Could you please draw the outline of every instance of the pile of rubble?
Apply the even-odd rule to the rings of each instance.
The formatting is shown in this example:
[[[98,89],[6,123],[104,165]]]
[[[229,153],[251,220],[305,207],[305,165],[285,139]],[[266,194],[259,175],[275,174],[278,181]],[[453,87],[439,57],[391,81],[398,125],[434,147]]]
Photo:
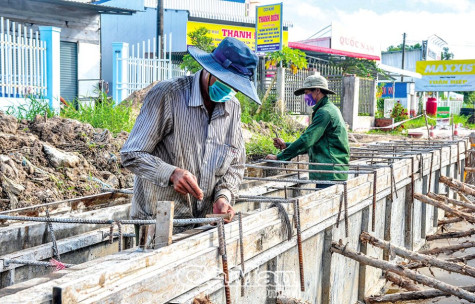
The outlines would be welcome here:
[[[133,186],[133,174],[121,167],[119,151],[127,137],[129,133],[123,132],[114,137],[108,130],[94,128],[90,125],[73,120],[58,117],[50,118],[39,116],[33,121],[18,121],[15,117],[7,115],[0,111],[0,210],[13,209],[46,202],[54,201],[99,193],[101,188],[111,187],[116,188],[125,188]]]

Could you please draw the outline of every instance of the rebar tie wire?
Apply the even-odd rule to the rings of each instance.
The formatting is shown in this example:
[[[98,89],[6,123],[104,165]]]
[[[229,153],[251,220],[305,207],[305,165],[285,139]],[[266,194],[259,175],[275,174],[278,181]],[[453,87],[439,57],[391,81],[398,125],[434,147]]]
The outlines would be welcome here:
[[[48,228],[50,232],[51,242],[52,240],[53,257],[54,257],[59,261],[61,261],[60,254],[58,248],[56,239],[53,227],[52,222],[48,222]],[[49,209],[47,206],[45,212],[47,218],[50,218]]]

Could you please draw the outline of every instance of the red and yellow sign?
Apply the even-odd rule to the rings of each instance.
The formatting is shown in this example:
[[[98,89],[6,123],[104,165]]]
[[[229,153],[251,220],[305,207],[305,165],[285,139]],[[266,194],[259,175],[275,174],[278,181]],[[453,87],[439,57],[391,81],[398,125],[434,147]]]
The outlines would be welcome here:
[[[250,50],[255,50],[255,27],[236,26],[210,23],[199,22],[191,21],[187,21],[187,45],[192,45],[191,39],[189,38],[188,34],[195,31],[200,27],[204,27],[209,30],[209,35],[213,40],[214,45],[216,46],[226,37],[233,37],[238,39],[242,41],[248,45],[252,49]],[[288,39],[288,30],[283,32],[284,41],[284,45],[287,45]]]

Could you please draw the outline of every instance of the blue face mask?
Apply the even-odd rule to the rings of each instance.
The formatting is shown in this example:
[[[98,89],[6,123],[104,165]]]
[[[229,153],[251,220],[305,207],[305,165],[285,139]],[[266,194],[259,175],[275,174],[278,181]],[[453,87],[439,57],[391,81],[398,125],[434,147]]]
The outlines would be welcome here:
[[[307,94],[305,94],[305,100],[308,106],[314,106],[317,102],[313,97],[311,93]]]
[[[209,86],[209,95],[211,100],[215,102],[225,102],[231,99],[235,96],[237,92],[227,85],[218,80],[216,80],[213,85]]]

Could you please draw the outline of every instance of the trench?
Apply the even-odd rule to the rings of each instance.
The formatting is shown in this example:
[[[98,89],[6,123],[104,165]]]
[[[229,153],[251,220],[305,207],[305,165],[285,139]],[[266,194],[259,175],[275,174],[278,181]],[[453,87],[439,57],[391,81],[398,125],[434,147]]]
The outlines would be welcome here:
[[[353,303],[364,300],[365,296],[379,292],[384,286],[382,271],[329,252],[332,241],[342,241],[365,254],[382,259],[392,259],[383,250],[359,244],[359,234],[365,231],[412,250],[417,250],[425,244],[424,236],[437,230],[437,220],[444,216],[443,211],[413,199],[412,192],[426,193],[429,189],[438,194],[441,187],[438,181],[440,175],[461,178],[457,168],[463,167],[467,145],[463,140],[440,142],[389,142],[372,144],[352,149],[352,159],[347,183],[336,183],[316,192],[315,181],[308,181],[308,167],[304,158],[294,159],[292,163],[250,163],[234,209],[243,214],[244,232],[239,234],[237,221],[225,225],[226,241],[228,252],[230,292],[233,303],[274,303],[278,296],[294,297],[313,303]],[[1,279],[0,302],[10,303],[27,298],[33,303],[103,302],[126,303],[134,302],[175,303],[190,303],[197,297],[207,295],[212,303],[226,303],[226,294],[222,281],[216,227],[207,225],[173,236],[173,245],[141,253],[136,250],[134,236],[122,237],[122,251],[118,253],[118,236],[113,238],[112,243],[107,235],[109,225],[55,224],[54,228],[62,262],[77,265],[59,272],[46,267],[3,264],[0,270]],[[47,261],[52,257],[51,238],[45,223],[19,223],[8,221],[8,226],[0,227],[0,260],[24,257],[33,260]],[[67,203],[56,216],[113,219],[127,219],[129,204],[127,198],[121,202],[92,210],[68,210]],[[271,205],[280,200],[292,226],[290,241],[282,217]],[[244,291],[240,277],[239,239],[243,240],[245,256]],[[299,263],[298,236],[301,238],[303,258]],[[124,228],[123,234],[133,235],[134,231],[132,226]],[[305,277],[300,285],[300,263],[303,268]],[[296,200],[299,204],[299,222],[294,207]],[[189,269],[195,267],[192,280]],[[179,285],[169,282],[181,280]],[[297,222],[302,233],[297,233]]]

